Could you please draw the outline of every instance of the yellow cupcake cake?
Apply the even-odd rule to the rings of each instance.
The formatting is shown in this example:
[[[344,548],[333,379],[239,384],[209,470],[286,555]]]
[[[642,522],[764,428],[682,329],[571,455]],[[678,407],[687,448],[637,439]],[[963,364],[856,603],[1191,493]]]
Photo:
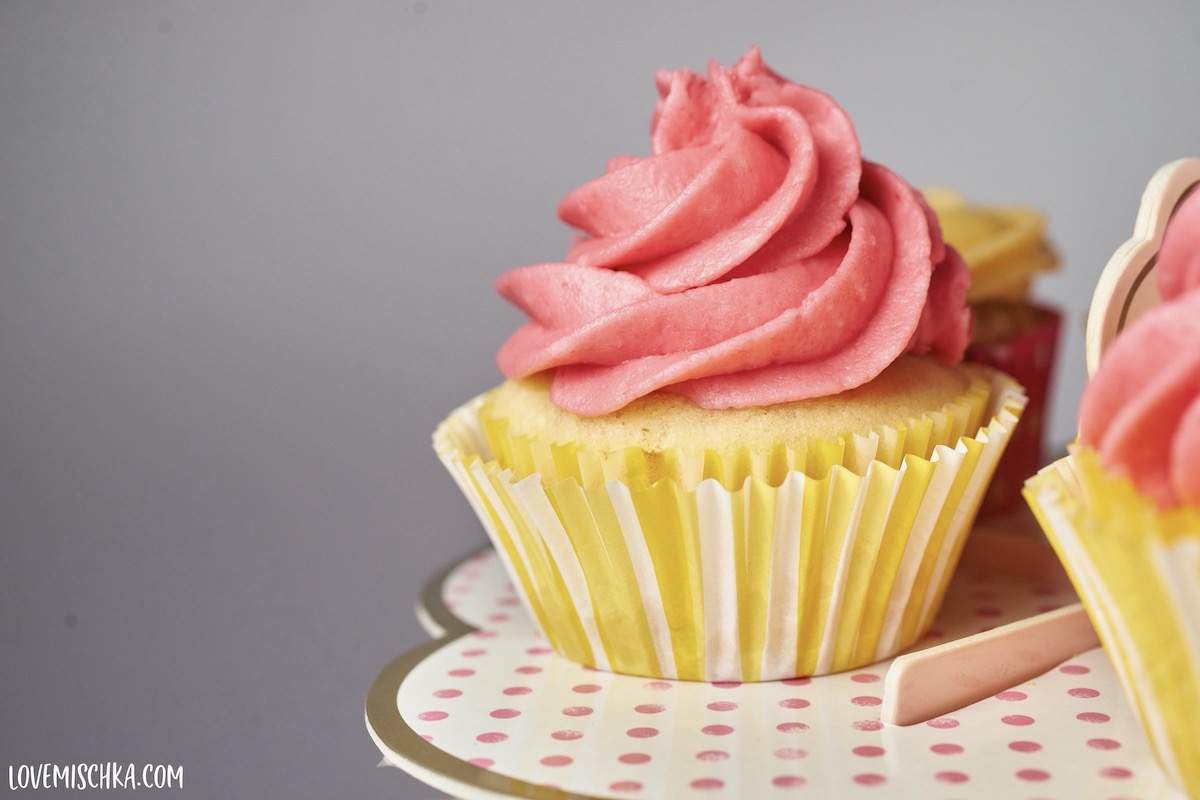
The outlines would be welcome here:
[[[1146,189],[1133,238],[1113,255],[1098,287],[1089,319],[1089,366],[1098,364],[1081,402],[1079,439],[1067,457],[1045,469],[1026,485],[1026,497],[1068,571],[1168,776],[1192,797],[1200,797],[1200,269],[1200,183],[1200,158],[1169,163],[1155,175]]]
[[[564,261],[521,267],[500,277],[497,290],[529,318],[501,347],[497,360],[508,381],[457,410],[435,432],[434,448],[475,508],[538,626],[558,652],[574,661],[619,672],[691,680],[764,680],[844,670],[894,655],[920,637],[934,617],[981,498],[1026,400],[1018,384],[994,370],[960,364],[970,331],[965,264],[942,240],[936,220],[919,193],[887,169],[862,159],[850,119],[829,96],[778,77],[753,50],[730,69],[712,63],[706,78],[686,70],[659,73],[650,156],[612,158],[602,176],[569,193],[558,215],[581,233]]]

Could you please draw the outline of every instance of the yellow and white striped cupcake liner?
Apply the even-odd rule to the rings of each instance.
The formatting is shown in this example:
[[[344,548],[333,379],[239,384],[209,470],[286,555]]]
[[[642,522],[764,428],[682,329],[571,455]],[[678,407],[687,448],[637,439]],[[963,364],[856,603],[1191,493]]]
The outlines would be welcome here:
[[[690,488],[668,478],[642,487],[611,479],[589,482],[534,473],[521,478],[494,461],[479,416],[481,397],[456,410],[434,433],[434,448],[478,515],[532,618],[556,651],[572,661],[616,672],[682,680],[757,681],[836,672],[891,657],[914,643],[932,623],[986,487],[1026,402],[1021,386],[997,372],[986,371],[991,388],[984,424],[952,446],[937,445],[928,459],[908,453],[895,468],[860,451],[849,466],[836,463],[821,476],[790,470],[777,485],[751,476],[733,490],[711,477]],[[877,446],[884,436],[856,441],[857,448]]]
[[[1191,797],[1200,797],[1200,511],[1189,508],[1161,511],[1126,480],[1106,473],[1091,450],[1073,446],[1071,455],[1047,467],[1026,483],[1025,496],[1067,570],[1167,775]]]

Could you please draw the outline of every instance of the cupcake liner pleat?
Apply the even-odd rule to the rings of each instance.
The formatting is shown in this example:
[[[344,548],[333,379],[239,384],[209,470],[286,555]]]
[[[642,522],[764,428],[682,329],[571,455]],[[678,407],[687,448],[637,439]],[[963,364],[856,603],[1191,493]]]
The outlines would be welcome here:
[[[532,618],[556,650],[575,662],[623,673],[690,680],[768,680],[846,670],[893,655],[916,641],[931,624],[989,478],[1026,402],[1018,384],[998,373],[987,372],[989,402],[931,421],[931,436],[958,436],[955,447],[937,444],[927,458],[903,450],[908,431],[877,431],[849,442],[854,470],[840,459],[819,476],[792,468],[776,483],[750,476],[730,490],[714,475],[733,472],[707,453],[709,476],[691,488],[669,478],[643,485],[608,479],[589,483],[579,466],[579,448],[547,469],[520,477],[497,463],[487,445],[478,399],[457,410],[435,432],[435,449],[466,495],[505,564]],[[901,454],[896,467],[866,455],[882,448]]]
[[[1027,483],[1025,496],[1068,572],[1166,774],[1190,796],[1200,797],[1200,514],[1193,509],[1159,510],[1123,479],[1107,475],[1092,452],[1074,447],[1071,455],[1047,467]]]

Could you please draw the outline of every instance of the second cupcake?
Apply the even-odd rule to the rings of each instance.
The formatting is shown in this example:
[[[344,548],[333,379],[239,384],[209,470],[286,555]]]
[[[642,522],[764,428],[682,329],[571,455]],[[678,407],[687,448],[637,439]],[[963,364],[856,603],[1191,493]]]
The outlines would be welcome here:
[[[711,64],[707,78],[685,70],[659,73],[649,157],[615,157],[602,176],[568,194],[558,215],[582,233],[563,261],[520,268],[500,277],[498,290],[531,319],[501,347],[497,362],[509,380],[454,412],[435,432],[434,447],[476,510],[533,618],[557,652],[577,662],[619,672],[694,680],[766,680],[848,669],[893,655],[920,638],[934,617],[981,498],[1026,401],[1019,385],[997,371],[959,364],[970,335],[966,270],[917,191],[885,167],[863,160],[850,119],[828,95],[781,79],[752,50],[731,69]]]

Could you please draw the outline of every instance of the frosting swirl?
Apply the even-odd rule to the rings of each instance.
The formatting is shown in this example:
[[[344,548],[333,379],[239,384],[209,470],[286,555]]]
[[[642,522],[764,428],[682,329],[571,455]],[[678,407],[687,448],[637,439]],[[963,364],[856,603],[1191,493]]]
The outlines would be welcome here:
[[[729,70],[711,62],[707,79],[687,70],[660,72],[655,80],[660,97],[651,120],[651,156],[612,158],[604,175],[572,191],[559,206],[559,218],[585,234],[571,246],[566,262],[532,265],[508,272],[497,281],[498,292],[531,318],[502,345],[496,361],[510,379],[554,369],[551,399],[565,410],[587,417],[609,413],[646,394],[666,389],[707,408],[759,406],[834,394],[868,382],[904,352],[932,353],[949,362],[960,360],[969,337],[970,317],[964,303],[968,279],[963,261],[942,242],[937,221],[916,190],[884,167],[861,159],[858,140],[848,116],[828,95],[784,80],[764,65],[756,48]]]
[[[1155,275],[1163,303],[1143,315],[1114,340],[1084,393],[1080,409],[1079,440],[1099,452],[1102,465],[1129,478],[1138,489],[1164,508],[1183,504],[1200,507],[1200,193],[1193,193],[1180,204],[1169,222],[1157,259]]]

